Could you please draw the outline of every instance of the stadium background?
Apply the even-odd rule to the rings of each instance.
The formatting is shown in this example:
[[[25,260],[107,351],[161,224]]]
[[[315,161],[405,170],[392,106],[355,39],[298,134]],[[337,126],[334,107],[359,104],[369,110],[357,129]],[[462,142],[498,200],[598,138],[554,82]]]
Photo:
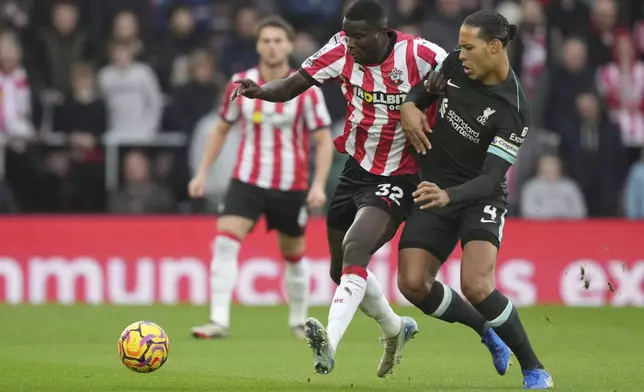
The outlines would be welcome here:
[[[216,208],[226,188],[236,156],[237,135],[235,131],[211,173],[206,200],[188,201],[185,188],[208,133],[212,130],[224,85],[232,73],[255,65],[254,24],[263,14],[279,13],[297,28],[294,67],[318,49],[340,26],[345,0],[278,0],[242,1],[183,0],[121,0],[99,1],[7,0],[0,2],[0,209],[5,215],[0,220],[0,301],[12,304],[54,302],[141,304],[186,302],[203,305],[209,296],[207,275]],[[644,252],[639,244],[644,227],[644,191],[644,63],[644,3],[637,1],[526,0],[522,1],[462,0],[387,0],[391,27],[421,35],[449,49],[456,45],[459,25],[467,13],[480,7],[495,7],[521,28],[519,38],[510,48],[512,63],[532,97],[534,117],[530,135],[510,176],[511,208],[497,275],[499,286],[519,305],[551,303],[573,305],[644,305]],[[259,226],[242,250],[241,280],[234,298],[245,304],[276,304],[283,301],[280,256],[273,237]],[[307,257],[314,267],[313,304],[325,305],[334,290],[326,272],[328,260],[322,211],[314,211],[309,225]],[[395,240],[374,257],[373,267],[393,302],[406,304],[395,285]],[[336,84],[327,84],[324,91],[337,135],[342,128],[345,103]],[[113,44],[131,49],[134,57],[126,78],[115,77],[110,50]],[[458,251],[442,272],[444,280],[458,288]],[[328,188],[329,196],[346,157],[336,154]]]
[[[215,212],[232,171],[238,139],[234,131],[208,182],[208,199],[188,202],[185,188],[207,134],[212,130],[225,81],[234,71],[255,65],[253,24],[261,15],[277,12],[295,25],[298,30],[294,67],[339,29],[344,0],[78,0],[76,7],[50,0],[0,0],[0,351],[0,391],[22,392],[281,391],[317,392],[349,389],[354,392],[511,390],[521,386],[521,374],[516,364],[500,379],[489,364],[489,354],[467,328],[439,322],[407,306],[396,287],[396,239],[376,253],[370,265],[399,313],[416,317],[422,333],[405,350],[404,364],[384,382],[374,376],[381,350],[377,325],[358,313],[343,340],[332,376],[316,377],[311,373],[310,350],[290,335],[281,277],[283,266],[274,236],[259,226],[242,247],[236,300],[248,306],[233,307],[231,335],[226,341],[194,341],[189,327],[206,321],[211,245],[215,230]],[[497,270],[497,284],[518,306],[534,347],[554,377],[558,391],[642,391],[642,309],[644,305],[644,160],[637,160],[644,142],[644,65],[639,54],[644,48],[644,3],[640,0],[559,0],[527,1],[464,0],[385,0],[392,27],[419,34],[448,48],[456,43],[458,28],[465,14],[480,7],[496,7],[520,27],[520,38],[510,46],[512,62],[532,96],[534,119],[530,135],[509,178],[512,202]],[[171,336],[171,354],[165,368],[151,375],[138,375],[124,368],[117,358],[116,340],[123,328],[135,320],[153,320]],[[307,255],[313,274],[311,315],[324,321],[334,288],[327,274],[329,260],[322,211],[313,211],[307,234]],[[137,64],[126,67],[127,78],[114,77],[109,54],[110,43],[136,51]],[[337,134],[342,128],[344,101],[336,84],[323,86]],[[459,289],[458,250],[441,272],[441,279]],[[336,155],[328,186],[330,192],[346,157]]]

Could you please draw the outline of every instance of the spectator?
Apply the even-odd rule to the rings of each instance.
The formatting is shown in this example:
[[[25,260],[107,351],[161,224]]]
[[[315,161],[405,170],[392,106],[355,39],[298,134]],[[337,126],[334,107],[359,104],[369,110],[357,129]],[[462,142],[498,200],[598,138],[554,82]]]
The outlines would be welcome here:
[[[101,58],[100,66],[104,64],[109,56],[106,50],[106,44],[112,41],[115,30],[114,23],[118,15],[124,12],[127,12],[135,16],[137,36],[143,41],[149,36],[149,19],[151,4],[151,0],[76,0],[81,10],[82,17],[82,21],[90,36],[93,47],[101,49],[98,53]],[[49,1],[35,0],[36,3],[46,3]]]
[[[22,48],[14,35],[3,32],[0,36],[0,114],[0,138],[10,141],[5,150],[6,156],[6,170],[8,186],[14,191],[15,198],[26,211],[31,211],[41,209],[44,195],[39,191],[39,173],[41,162],[37,160],[36,150],[32,146],[30,142],[35,136],[35,131],[31,117],[32,110],[30,86],[26,73],[22,65]]]
[[[13,35],[9,34],[2,34],[0,37],[0,90],[2,93],[0,103],[0,133],[12,137],[28,138],[34,136],[34,130],[31,120],[32,107],[31,102],[31,95],[29,81],[26,73],[22,65],[22,49],[19,43]]]
[[[146,64],[134,61],[134,50],[131,43],[123,41],[116,41],[111,46],[112,63],[101,70],[99,74],[99,85],[107,103],[108,115],[108,136],[123,140],[133,139],[142,140],[150,139],[157,133],[162,111],[162,99],[159,85],[155,75],[151,68]]]
[[[592,8],[591,21],[591,25],[588,42],[589,52],[589,61],[592,67],[600,66],[610,62],[613,57],[612,50],[615,30],[617,26],[618,14],[617,3],[613,0],[596,0]]]
[[[423,25],[421,30],[424,37],[440,46],[449,52],[456,47],[458,43],[458,37],[460,28],[465,17],[461,5],[461,0],[437,0],[437,9],[435,13],[430,14],[429,18]]]
[[[562,65],[556,66],[553,70],[550,79],[550,91],[548,95],[546,115],[546,127],[554,131],[559,129],[558,124],[563,123],[570,123],[574,121],[576,109],[575,104],[575,99],[579,93],[588,89],[588,87],[593,85],[595,80],[593,70],[588,67],[587,60],[588,53],[586,44],[580,38],[570,38],[564,44],[562,48]]]
[[[90,54],[89,39],[87,34],[79,28],[79,10],[74,2],[68,0],[56,3],[52,10],[51,19],[52,27],[46,27],[41,30],[39,36],[39,46],[37,55],[39,71],[45,78],[45,85],[50,91],[49,95],[53,103],[61,100],[63,95],[68,94],[71,90],[70,77],[73,63],[89,58]]]
[[[632,37],[627,30],[622,30],[615,34],[614,49],[614,58],[612,62],[601,68],[598,73],[598,86],[610,110],[610,114],[613,121],[618,124],[621,131],[621,138],[624,144],[628,149],[628,166],[638,160],[640,151],[644,144],[644,62],[638,59],[638,54]]]
[[[195,27],[200,33],[208,30],[214,16],[213,0],[183,0],[179,1],[173,0],[149,0],[150,4],[150,19],[152,19],[153,30],[155,34],[163,34],[167,29],[168,20],[172,18],[172,13],[178,8],[183,8],[188,10],[191,14],[191,18],[194,22]]]
[[[624,148],[621,143],[619,132],[617,128],[608,118],[607,114],[601,110],[598,98],[593,92],[583,92],[576,97],[576,115],[573,122],[568,123],[562,121],[556,131],[561,137],[560,153],[564,160],[567,171],[581,188],[588,206],[589,216],[615,216],[618,211],[618,202],[621,191],[626,170]]]
[[[259,18],[259,13],[255,8],[245,7],[238,11],[235,18],[236,22],[236,30],[232,35],[222,51],[221,58],[221,69],[225,77],[229,78],[235,73],[252,67],[258,63],[258,56],[256,51],[255,34],[256,34],[255,27]]]
[[[395,2],[394,3],[393,19],[395,25],[414,25],[422,23],[425,18],[425,12],[421,0],[400,0]],[[444,48],[448,50],[452,48]],[[429,36],[428,39],[432,40]]]
[[[554,155],[544,155],[539,161],[538,165],[537,176],[526,183],[522,191],[521,208],[522,217],[530,219],[580,219],[586,217],[586,206],[582,195],[577,185],[571,180],[562,176],[561,163],[558,157]]]
[[[170,29],[163,40],[159,40],[152,63],[157,72],[159,79],[164,91],[186,84],[190,79],[190,54],[202,44],[199,36],[195,30],[195,21],[191,10],[187,7],[183,6],[175,7],[170,15]]]
[[[586,35],[590,29],[590,10],[586,2],[582,0],[551,0],[548,5],[546,13],[549,27],[553,42],[553,51],[559,51],[562,43],[572,37]]]
[[[556,154],[560,141],[559,135],[544,129],[536,128],[531,128],[529,134],[526,139],[521,148],[521,153],[518,155],[516,163],[512,165],[506,174],[508,195],[508,216],[518,216],[520,211],[519,207],[521,195],[520,191],[528,180],[530,180],[535,174],[539,159],[544,155],[549,154]]]
[[[280,15],[284,17],[297,30],[304,29],[313,36],[316,40],[325,42],[341,28],[342,12],[343,0],[280,0],[276,2],[279,6]],[[255,3],[269,3],[265,0],[262,0]]]
[[[140,35],[140,26],[136,14],[130,11],[122,11],[117,14],[113,23],[112,40],[126,43],[131,46],[134,57],[138,59],[144,59],[145,55],[144,48],[145,50],[144,43]]]
[[[215,59],[207,52],[200,50],[193,52],[189,61],[190,74],[188,83],[174,90],[171,97],[171,103],[166,113],[166,127],[168,130],[179,131],[190,134],[200,119],[214,109],[215,105],[220,93],[219,85],[216,80],[217,78],[215,64]]]
[[[89,64],[79,63],[73,67],[72,80],[73,91],[66,99],[64,104],[56,109],[54,117],[55,123],[55,129],[69,136],[70,149],[67,156],[71,161],[71,184],[72,210],[76,212],[99,212],[103,210],[105,205],[104,188],[104,174],[103,155],[99,140],[107,128],[106,110],[104,101],[100,97],[96,87],[94,70]]]
[[[112,195],[110,202],[110,212],[120,214],[170,213],[173,208],[173,200],[168,190],[158,185],[151,179],[150,172],[150,163],[147,157],[141,151],[131,151],[124,157],[124,171],[125,183],[119,191]]]
[[[0,22],[3,26],[5,25],[10,26],[14,31],[22,32],[29,28],[31,7],[32,6],[31,1],[19,0],[5,0],[0,3]]]
[[[519,36],[512,49],[512,67],[520,78],[523,85],[531,96],[533,91],[537,85],[544,70],[547,62],[547,28],[541,5],[537,0],[527,0],[523,2],[523,18],[519,27]]]
[[[633,164],[633,165],[630,169],[626,183],[625,196],[625,208],[626,216],[630,219],[644,219],[644,150],[643,148],[640,160]]]
[[[96,88],[96,79],[93,67],[87,63],[78,63],[73,66],[72,77],[72,93],[67,96],[64,104],[57,109],[55,115],[55,129],[69,135],[72,145],[83,150],[92,150],[99,145],[99,139],[105,131],[107,126],[106,119],[106,110],[104,101],[100,97]]]
[[[545,108],[548,91],[547,87],[548,81],[547,69],[548,55],[548,41],[546,20],[541,4],[536,0],[525,0],[523,4],[523,17],[520,23],[518,39],[514,41],[511,52],[511,65],[531,98],[532,127],[544,127]]]

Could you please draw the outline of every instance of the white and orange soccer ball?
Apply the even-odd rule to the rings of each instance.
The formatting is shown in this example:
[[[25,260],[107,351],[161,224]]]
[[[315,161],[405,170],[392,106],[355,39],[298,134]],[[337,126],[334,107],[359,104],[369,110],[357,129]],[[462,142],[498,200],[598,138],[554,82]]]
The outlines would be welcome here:
[[[146,321],[140,321],[132,324],[125,328],[118,341],[118,349],[121,360],[126,367],[138,373],[151,373],[161,368],[168,358],[170,342],[168,336],[162,328],[152,322]]]

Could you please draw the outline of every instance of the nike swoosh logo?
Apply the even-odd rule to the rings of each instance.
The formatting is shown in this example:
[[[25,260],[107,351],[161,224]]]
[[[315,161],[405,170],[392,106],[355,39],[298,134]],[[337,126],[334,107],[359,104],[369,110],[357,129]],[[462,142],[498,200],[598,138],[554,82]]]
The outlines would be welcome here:
[[[496,221],[494,220],[490,220],[483,218],[480,219],[481,223],[496,223]]]
[[[451,80],[450,78],[447,82],[447,85],[451,86],[455,88],[460,88],[460,87],[456,85],[451,82]]]

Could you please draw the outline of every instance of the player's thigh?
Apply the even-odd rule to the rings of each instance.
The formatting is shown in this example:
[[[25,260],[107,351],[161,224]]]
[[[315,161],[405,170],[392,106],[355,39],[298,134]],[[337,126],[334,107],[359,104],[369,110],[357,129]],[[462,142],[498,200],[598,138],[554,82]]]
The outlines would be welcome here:
[[[395,235],[398,225],[390,214],[386,210],[370,205],[364,205],[359,208],[354,221],[345,236],[343,244],[343,253],[345,265],[347,261],[357,259],[364,260],[364,263],[368,263],[370,256],[391,239]]]
[[[223,205],[220,208],[221,212],[217,222],[217,231],[231,234],[242,240],[253,228],[258,219],[265,209],[265,201],[262,193],[262,189],[233,179],[230,184],[224,199]]]
[[[482,296],[484,297],[492,291],[494,286],[494,272],[498,250],[502,241],[505,216],[507,212],[505,201],[493,199],[472,204],[463,209],[460,226],[460,235],[463,252],[461,267],[461,284],[464,294],[471,300],[481,300],[485,298],[475,298]]]
[[[413,205],[413,198],[412,194],[416,188],[416,183],[406,179],[398,179],[394,177],[386,178],[381,177],[376,179],[374,175],[371,183],[361,186],[355,194],[355,202],[359,210],[369,206],[380,210],[386,213],[390,218],[395,231],[407,218]]]
[[[295,238],[304,236],[306,226],[308,219],[308,214],[306,206],[306,193],[303,191],[288,191],[266,190],[267,195],[267,206],[265,212],[268,230],[275,230],[289,237]]]
[[[353,223],[354,220],[357,213],[357,207],[354,199],[357,188],[355,185],[343,179],[342,178],[336,187],[328,205],[328,209],[326,217],[326,222],[327,228],[336,231],[345,233]]]
[[[436,277],[441,265],[446,261],[458,243],[458,232],[456,212],[448,209],[444,210],[440,213],[435,210],[421,210],[417,207],[413,207],[404,227],[399,244],[398,273],[398,282],[401,289],[417,290]]]

